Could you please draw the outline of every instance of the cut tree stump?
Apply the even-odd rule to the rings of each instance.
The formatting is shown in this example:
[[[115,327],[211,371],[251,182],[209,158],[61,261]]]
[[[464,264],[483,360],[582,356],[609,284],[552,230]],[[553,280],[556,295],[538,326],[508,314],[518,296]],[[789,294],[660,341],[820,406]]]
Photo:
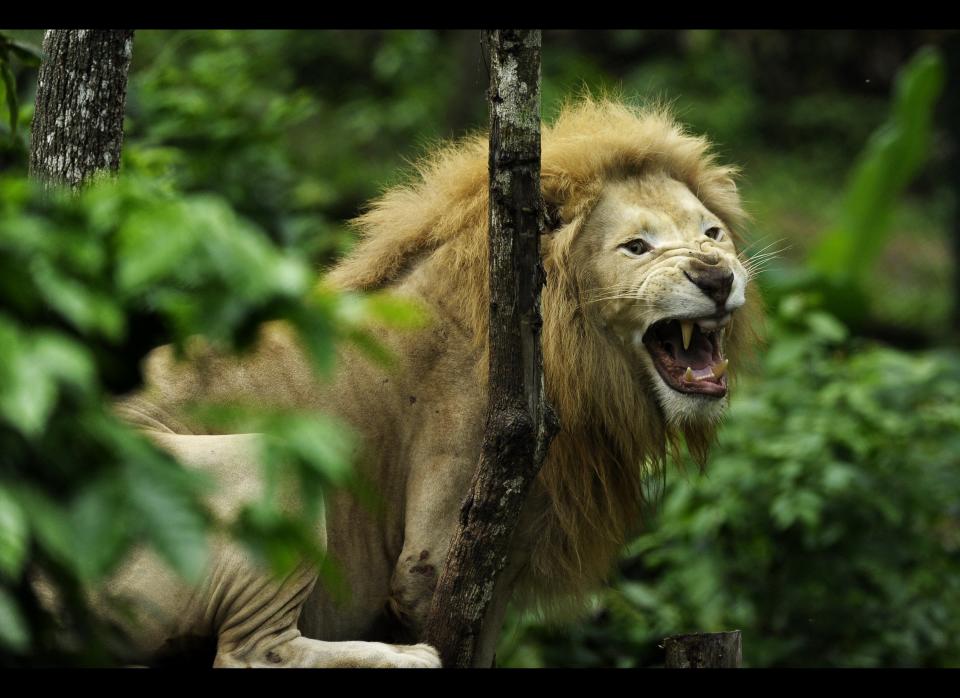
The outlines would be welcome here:
[[[728,632],[687,634],[667,637],[663,642],[666,655],[665,668],[740,668],[742,659],[741,632],[737,630]]]

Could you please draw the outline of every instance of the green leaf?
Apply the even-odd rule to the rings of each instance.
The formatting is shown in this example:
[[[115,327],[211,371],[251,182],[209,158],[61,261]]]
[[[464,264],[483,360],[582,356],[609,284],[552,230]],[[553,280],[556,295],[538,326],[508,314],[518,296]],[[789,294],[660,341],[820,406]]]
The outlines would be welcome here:
[[[807,314],[806,321],[811,331],[817,336],[829,342],[838,343],[842,342],[847,338],[848,334],[847,328],[828,313],[817,311]]]
[[[298,458],[315,472],[334,484],[345,484],[352,472],[351,454],[357,442],[351,431],[338,422],[320,415],[299,415],[291,414],[280,420],[274,421],[267,426],[266,456],[267,460],[282,459],[284,451]]]
[[[336,567],[330,563],[328,556],[319,544],[315,529],[299,519],[281,514],[270,504],[256,503],[243,508],[233,526],[233,534],[250,548],[252,552],[270,567],[275,576],[282,577],[290,573],[297,565],[306,560],[318,566],[321,575],[335,583],[339,580]]]
[[[927,48],[920,50],[898,76],[891,117],[872,137],[854,170],[847,188],[840,223],[822,238],[810,256],[810,264],[833,278],[851,277],[858,280],[869,271],[886,238],[894,206],[901,192],[917,172],[925,157],[932,126],[933,110],[945,80],[943,63],[936,51]]]
[[[54,406],[57,392],[55,383],[42,365],[34,360],[29,341],[14,326],[0,317],[0,416],[4,417],[25,435],[32,436],[42,430]]]
[[[7,49],[15,56],[26,66],[31,67],[39,67],[42,61],[43,55],[41,49],[28,43],[14,40],[7,39]]]
[[[11,133],[16,136],[17,127],[19,118],[19,107],[14,76],[8,64],[4,62],[0,64],[0,75],[5,87]]]
[[[0,645],[16,653],[24,653],[30,648],[30,634],[29,629],[13,597],[4,588],[0,586]]]
[[[60,383],[69,383],[83,391],[89,391],[94,385],[95,370],[92,358],[87,350],[79,344],[56,333],[48,332],[29,334],[21,333],[15,325],[0,317],[0,414],[27,436],[33,436],[43,429],[56,403]]]
[[[39,262],[32,267],[34,281],[46,302],[82,331],[95,331],[112,340],[118,340],[124,331],[124,319],[121,307],[116,300],[109,297],[91,285],[65,276],[46,263]]]
[[[135,462],[128,465],[124,472],[129,498],[141,523],[143,535],[171,565],[179,573],[189,582],[195,583],[200,580],[208,559],[205,521],[192,499],[176,481],[176,473],[167,473],[163,468],[151,467]]]
[[[28,519],[30,527],[41,547],[54,559],[75,569],[75,554],[70,523],[61,506],[39,491],[25,487],[18,492],[18,498]]]
[[[121,480],[108,476],[83,489],[70,505],[69,516],[72,547],[78,573],[85,582],[92,583],[99,580],[119,563],[129,541],[133,528],[124,499]]]
[[[272,277],[268,282],[275,292],[291,298],[300,298],[307,292],[312,275],[307,265],[301,260],[291,255],[283,255],[276,258],[274,262],[269,268]]]
[[[11,491],[0,485],[0,572],[13,580],[20,574],[26,553],[28,534],[29,530],[25,514],[20,504]]]
[[[35,334],[33,346],[32,356],[37,365],[43,368],[48,376],[54,377],[61,382],[72,385],[84,392],[92,391],[96,384],[96,371],[93,358],[87,347],[61,334],[49,332]]]
[[[371,332],[358,328],[347,332],[345,338],[375,362],[385,366],[390,366],[394,365],[396,361],[396,357],[392,351],[384,344],[377,339]]]
[[[119,230],[120,254],[117,272],[117,281],[122,291],[137,292],[165,277],[182,277],[196,265],[198,260],[195,251],[201,243],[182,207],[171,203],[163,203],[135,211],[125,220]]]
[[[418,329],[427,325],[429,318],[429,311],[421,304],[412,299],[402,298],[392,294],[381,292],[369,295],[366,299],[366,308],[369,315],[372,319],[387,327],[406,329]]]

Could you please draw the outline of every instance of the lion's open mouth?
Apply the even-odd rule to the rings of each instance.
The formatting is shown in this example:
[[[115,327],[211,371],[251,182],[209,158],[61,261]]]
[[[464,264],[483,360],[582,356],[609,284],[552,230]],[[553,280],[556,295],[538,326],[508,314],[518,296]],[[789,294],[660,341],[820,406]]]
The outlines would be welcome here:
[[[729,361],[723,356],[723,336],[725,331],[723,327],[729,319],[728,315],[723,318],[666,319],[653,324],[643,336],[643,342],[663,380],[672,388],[680,392],[720,398],[727,394],[726,372]]]

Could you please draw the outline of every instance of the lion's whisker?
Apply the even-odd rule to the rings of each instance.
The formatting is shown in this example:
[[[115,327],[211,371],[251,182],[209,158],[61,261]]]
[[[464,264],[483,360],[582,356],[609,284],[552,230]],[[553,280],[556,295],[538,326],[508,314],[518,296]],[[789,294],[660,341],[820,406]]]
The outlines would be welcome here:
[[[761,244],[767,240],[769,236],[765,236],[742,249],[739,253],[740,255],[744,255],[757,245]],[[785,242],[788,238],[780,238],[773,241],[766,245],[757,252],[757,254],[761,253],[773,246],[781,242]]]
[[[748,259],[761,259],[773,256],[779,256],[784,252],[792,248],[794,245],[788,245],[774,250],[762,251],[757,253],[749,256]]]
[[[620,293],[616,294],[612,294],[585,299],[580,305],[581,306],[594,303],[613,300],[624,299],[630,299],[642,302],[644,300],[635,293]]]

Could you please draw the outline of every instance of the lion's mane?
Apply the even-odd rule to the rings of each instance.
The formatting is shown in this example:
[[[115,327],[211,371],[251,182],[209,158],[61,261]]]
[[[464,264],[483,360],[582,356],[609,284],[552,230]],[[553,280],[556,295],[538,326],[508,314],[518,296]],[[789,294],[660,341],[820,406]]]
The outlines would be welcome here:
[[[736,234],[745,218],[735,184],[736,168],[718,164],[706,139],[686,133],[663,107],[635,108],[611,100],[587,98],[566,104],[553,124],[542,126],[542,190],[546,204],[560,219],[543,250],[548,281],[542,295],[544,363],[547,391],[562,425],[538,479],[545,501],[536,523],[538,531],[525,587],[541,602],[561,599],[592,588],[607,575],[624,540],[637,529],[649,500],[648,491],[659,483],[668,454],[677,455],[681,434],[695,460],[702,465],[713,436],[712,424],[666,424],[651,389],[603,329],[584,312],[585,290],[581,270],[570,263],[570,248],[607,182],[658,170],[683,183]],[[417,164],[412,182],[389,189],[353,222],[361,236],[354,250],[331,271],[327,279],[339,288],[365,290],[386,288],[431,255],[445,271],[436,296],[445,298],[481,348],[486,348],[488,316],[488,136],[480,134],[438,148]],[[726,340],[732,375],[755,339],[754,325],[761,311],[752,284],[746,304],[737,314]],[[484,359],[477,380],[486,380]]]

